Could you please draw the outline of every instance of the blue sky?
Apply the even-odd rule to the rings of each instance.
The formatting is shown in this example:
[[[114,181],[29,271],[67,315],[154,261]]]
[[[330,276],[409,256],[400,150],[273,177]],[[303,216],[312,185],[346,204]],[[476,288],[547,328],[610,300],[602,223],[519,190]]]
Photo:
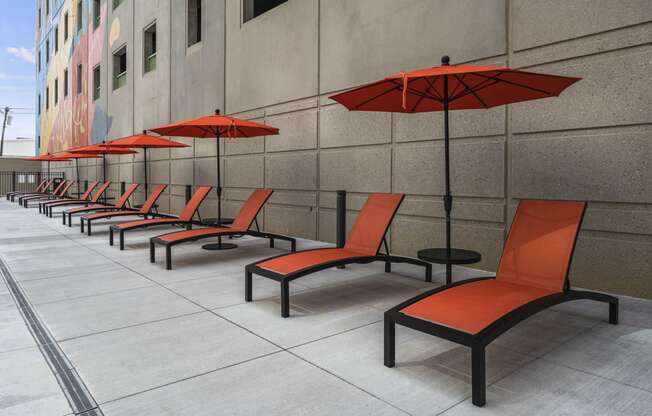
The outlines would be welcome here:
[[[11,126],[7,127],[5,138],[26,137],[34,137],[35,87],[34,42],[35,36],[35,0],[0,0],[0,53],[0,106],[28,108],[30,110],[17,110]]]

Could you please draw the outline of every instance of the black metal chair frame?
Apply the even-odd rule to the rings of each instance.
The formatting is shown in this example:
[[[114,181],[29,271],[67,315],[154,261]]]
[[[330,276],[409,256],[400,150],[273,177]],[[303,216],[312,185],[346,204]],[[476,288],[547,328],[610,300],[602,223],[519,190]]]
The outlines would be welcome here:
[[[62,219],[63,225],[68,224],[68,227],[72,227],[72,215],[77,214],[97,212],[123,211],[128,209],[124,207],[117,207],[114,205],[108,205],[98,204],[98,206],[92,206],[87,205],[85,209],[74,212],[67,210],[63,211],[62,215]],[[67,216],[67,222],[65,221]]]
[[[425,282],[432,282],[432,264],[411,257],[397,256],[389,254],[386,238],[384,236],[382,242],[385,247],[385,253],[382,253],[379,248],[375,256],[360,256],[352,257],[319,263],[288,274],[283,274],[259,267],[257,264],[280,257],[286,256],[287,254],[272,257],[250,264],[245,267],[245,299],[248,303],[252,301],[252,281],[253,273],[280,282],[281,286],[281,316],[285,318],[289,317],[289,282],[307,275],[323,270],[335,267],[341,267],[350,264],[366,264],[377,261],[381,261],[385,262],[385,272],[391,273],[391,263],[407,263],[425,267]],[[300,251],[303,252],[325,250],[330,250],[330,248],[319,248],[315,249]],[[389,224],[384,233],[386,234],[389,228]]]
[[[604,293],[571,289],[569,275],[570,269],[579,233],[578,229],[572,248],[562,291],[533,300],[511,311],[499,318],[477,333],[472,334],[450,327],[417,318],[401,313],[401,310],[414,303],[435,294],[451,288],[484,280],[495,279],[495,276],[470,279],[439,287],[414,297],[386,311],[384,317],[384,366],[389,367],[395,367],[395,325],[398,324],[460,344],[471,348],[472,396],[472,403],[477,406],[484,406],[486,402],[486,380],[485,349],[493,340],[519,323],[543,310],[559,304],[571,301],[585,299],[609,303],[609,324],[618,324],[618,298]],[[581,225],[586,207],[578,224]]]
[[[119,232],[119,249],[124,250],[124,232],[143,228],[147,228],[153,226],[184,226],[188,230],[192,229],[192,225],[201,225],[201,220],[182,220],[175,216],[168,214],[156,214],[148,213],[153,217],[176,219],[178,221],[162,223],[146,223],[136,226],[124,229],[120,228],[120,224],[111,225],[109,229],[109,245],[114,246],[114,233]],[[195,214],[199,215],[198,210]],[[149,219],[145,217],[144,219]]]
[[[206,238],[211,238],[218,237],[221,244],[221,237],[227,237],[248,235],[263,238],[268,238],[270,241],[270,248],[275,248],[275,240],[281,240],[290,242],[291,246],[291,252],[296,252],[296,239],[288,236],[261,231],[256,217],[253,222],[256,226],[256,230],[238,231],[227,231],[229,227],[224,227],[223,231],[216,232],[211,234],[205,234],[198,236],[194,236],[173,241],[162,240],[158,236],[150,238],[150,262],[155,264],[155,246],[158,244],[165,247],[166,259],[166,269],[171,271],[172,265],[171,247],[175,245],[187,242],[200,240]]]

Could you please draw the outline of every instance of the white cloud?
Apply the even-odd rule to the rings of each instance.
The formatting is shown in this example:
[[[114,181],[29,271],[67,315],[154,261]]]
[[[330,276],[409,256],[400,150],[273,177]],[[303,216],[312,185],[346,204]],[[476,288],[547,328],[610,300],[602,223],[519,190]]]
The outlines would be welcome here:
[[[34,64],[35,62],[35,56],[34,49],[29,49],[22,47],[8,47],[6,50],[7,52],[24,61]]]

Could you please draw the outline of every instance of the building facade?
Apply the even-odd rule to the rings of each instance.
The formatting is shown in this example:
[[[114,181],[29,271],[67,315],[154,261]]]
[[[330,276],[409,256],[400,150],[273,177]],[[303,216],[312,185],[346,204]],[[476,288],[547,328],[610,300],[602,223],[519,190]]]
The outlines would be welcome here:
[[[264,229],[324,241],[335,240],[335,190],[349,190],[350,221],[369,192],[401,192],[407,195],[390,231],[390,245],[396,253],[414,255],[417,249],[442,245],[444,239],[442,114],[436,113],[414,115],[350,112],[327,98],[331,94],[399,71],[439,65],[441,55],[450,55],[452,63],[493,64],[584,78],[559,97],[491,109],[452,112],[453,245],[478,250],[484,255],[477,268],[495,270],[516,204],[523,198],[576,199],[590,201],[570,277],[576,286],[652,298],[652,82],[652,9],[648,0],[603,1],[557,0],[270,0],[38,0],[37,51],[39,114],[36,127],[41,153],[124,136],[158,125],[219,110],[280,128],[280,136],[226,141],[223,148],[225,206],[232,215],[254,187],[269,187],[277,190],[261,216]],[[216,184],[214,141],[204,139],[178,139],[192,145],[185,149],[151,151],[149,182],[171,184],[161,209],[177,212],[184,204],[184,185]],[[108,175],[117,194],[119,181],[143,182],[142,156],[108,157]],[[81,180],[101,177],[102,167],[93,160],[82,163]],[[202,207],[202,216],[214,213],[217,200],[209,198]],[[71,178],[75,169],[61,164]]]

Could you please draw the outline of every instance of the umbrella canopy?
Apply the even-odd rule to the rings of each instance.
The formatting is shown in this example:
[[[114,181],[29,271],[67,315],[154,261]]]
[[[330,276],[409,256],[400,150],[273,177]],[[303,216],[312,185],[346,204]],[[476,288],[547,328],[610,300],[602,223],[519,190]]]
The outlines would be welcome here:
[[[97,144],[79,147],[74,149],[69,150],[73,153],[78,153],[96,155],[102,155],[103,162],[102,166],[103,170],[103,180],[106,181],[106,159],[105,155],[110,154],[116,154],[120,155],[125,154],[133,154],[138,153],[131,149],[119,147],[115,147],[105,143],[101,144]]]
[[[27,157],[23,158],[23,160],[36,161],[46,161],[47,163],[47,172],[48,174],[47,176],[49,179],[50,175],[50,162],[54,160],[59,161],[68,161],[71,159],[54,159],[57,157],[54,155],[49,153],[45,153],[47,154],[37,156]]]
[[[443,198],[446,215],[446,247],[442,255],[442,263],[446,264],[446,275],[447,283],[451,283],[451,264],[463,260],[455,256],[470,258],[477,254],[478,260],[480,255],[466,250],[456,250],[451,248],[451,222],[452,200],[450,181],[449,110],[484,109],[501,105],[556,96],[581,78],[535,73],[513,69],[507,67],[467,65],[451,66],[449,56],[443,56],[441,66],[398,73],[379,81],[358,87],[329,97],[353,111],[371,111],[413,113],[436,111],[444,111],[445,194]]]
[[[239,138],[254,137],[270,135],[276,135],[280,132],[277,128],[254,122],[233,117],[220,115],[220,110],[215,110],[215,114],[194,118],[184,120],[170,124],[150,129],[150,130],[159,134],[171,136],[199,138],[216,138],[217,178],[217,186],[216,188],[218,205],[217,220],[218,227],[222,223],[221,202],[222,189],[221,184],[220,153],[219,137],[232,138]],[[222,244],[220,237],[218,245],[205,245],[204,248],[211,249],[223,249],[236,247],[236,244]]]
[[[108,147],[119,148],[140,148],[144,150],[145,190],[146,197],[148,193],[148,182],[147,178],[148,174],[147,167],[147,149],[152,148],[178,148],[189,147],[189,145],[167,139],[163,137],[154,136],[150,135],[143,131],[142,134],[138,134],[113,140],[107,143]]]

